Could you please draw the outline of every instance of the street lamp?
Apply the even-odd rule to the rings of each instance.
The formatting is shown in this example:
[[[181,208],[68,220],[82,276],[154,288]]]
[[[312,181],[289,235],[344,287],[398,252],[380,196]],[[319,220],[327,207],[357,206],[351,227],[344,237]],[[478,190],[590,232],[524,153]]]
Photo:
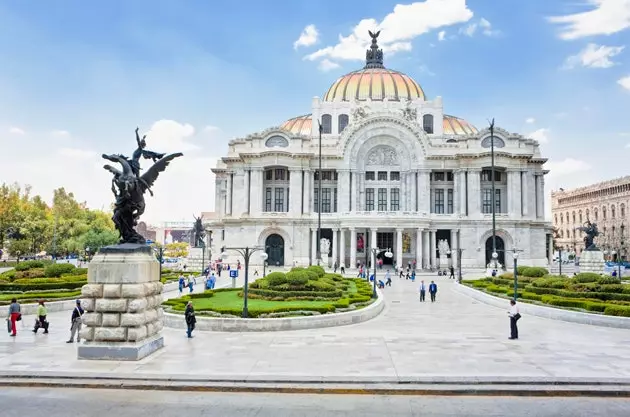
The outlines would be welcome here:
[[[514,301],[516,301],[518,296],[518,279],[517,266],[518,252],[514,251],[513,253],[514,269]]]
[[[86,260],[89,264],[90,258],[90,248],[88,247],[85,248],[86,258]]]
[[[154,246],[153,249],[159,262],[159,269],[160,277],[161,279],[162,273],[163,253],[163,248],[160,244],[160,246]]]
[[[376,254],[382,251],[378,248],[373,248],[371,249],[372,253],[372,265],[374,266],[373,271],[374,269],[373,275],[374,279],[373,280],[373,298],[377,298],[376,285],[376,272],[377,268],[375,267],[376,263]],[[392,253],[390,248],[389,248],[385,250],[384,256],[388,258],[392,258],[393,257],[393,253]],[[369,278],[369,271],[368,273],[368,280]]]
[[[226,259],[228,255],[227,250],[233,250],[237,252],[243,256],[245,265],[245,276],[243,297],[244,301],[242,313],[243,318],[248,318],[248,277],[249,263],[251,255],[256,252],[265,250],[261,247],[223,247],[221,251],[221,255],[222,259]]]
[[[621,279],[621,273],[622,273],[621,269],[621,265],[620,256],[617,251],[613,250],[612,253],[613,258],[614,260],[616,256],[616,258],[618,269],[618,278]]]
[[[456,249],[458,253],[458,282],[461,283],[462,281],[462,252],[465,250],[459,247]]]
[[[268,255],[266,252],[262,252],[264,253],[261,253],[261,258],[263,262],[263,277],[267,276],[266,275],[266,267],[267,263]]]

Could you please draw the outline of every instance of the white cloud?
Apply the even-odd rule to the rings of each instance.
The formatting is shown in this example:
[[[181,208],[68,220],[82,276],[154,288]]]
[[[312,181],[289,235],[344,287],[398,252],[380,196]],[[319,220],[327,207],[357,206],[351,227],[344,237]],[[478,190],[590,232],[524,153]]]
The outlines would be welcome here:
[[[222,130],[218,127],[212,125],[208,125],[203,128],[203,132],[209,134],[213,134],[221,131]]]
[[[530,117],[525,120],[525,122],[528,124],[532,124],[536,122],[535,118],[531,117]]]
[[[315,25],[311,24],[306,26],[302,32],[297,40],[293,44],[295,50],[302,46],[308,47],[317,43],[319,37],[319,33]]]
[[[616,82],[624,88],[630,91],[630,75],[623,77]]]
[[[542,144],[548,143],[549,139],[549,134],[550,130],[547,128],[540,128],[529,134],[528,137],[537,141]]]
[[[610,46],[598,45],[590,42],[586,47],[577,54],[569,57],[566,60],[563,67],[566,69],[571,69],[577,66],[596,68],[608,68],[616,64],[611,59],[622,52],[625,47],[623,46]]]
[[[460,28],[459,33],[464,35],[470,37],[474,36],[478,29],[481,30],[481,33],[486,36],[494,36],[499,35],[500,31],[492,29],[491,23],[485,18],[481,18],[478,22],[473,22],[464,27]]]
[[[368,34],[368,30],[374,31],[383,30],[379,39],[379,45],[389,55],[402,51],[408,51],[412,50],[411,40],[430,31],[455,24],[469,21],[474,14],[466,5],[466,0],[427,0],[423,2],[416,2],[406,5],[397,4],[392,12],[379,22],[373,18],[363,19],[354,27],[348,36],[339,35],[338,43],[333,46],[328,46],[306,56],[305,59],[313,61],[325,58],[345,60],[365,60],[365,50],[369,47],[371,40]]]
[[[446,31],[443,30],[438,33],[438,40],[440,41],[444,41],[446,37]]]
[[[584,161],[571,158],[567,158],[560,161],[550,161],[545,164],[545,168],[550,170],[550,175],[557,176],[564,176],[590,170],[592,168],[589,164]]]
[[[88,159],[92,158],[96,156],[96,152],[94,151],[75,148],[61,148],[58,152],[59,155],[72,158],[83,159]]]
[[[565,40],[572,40],[595,35],[609,35],[620,32],[626,29],[630,28],[630,0],[587,0],[594,8],[588,11],[562,16],[548,17],[549,22],[562,25],[559,37]]]
[[[318,64],[318,69],[324,72],[326,72],[340,67],[340,65],[339,64],[329,60],[330,59],[324,59]]]
[[[147,148],[159,152],[164,152],[168,153],[194,150],[200,148],[195,144],[188,140],[195,134],[195,128],[189,124],[182,124],[176,121],[163,119],[154,123],[146,134]]]
[[[430,76],[435,76],[436,74],[429,69],[426,65],[420,65],[418,68],[419,72]]]
[[[26,133],[24,130],[18,127],[10,127],[8,131],[10,134],[17,135],[25,135]]]
[[[66,138],[70,137],[70,133],[66,130],[52,130],[50,134],[52,137],[60,139],[62,138]]]

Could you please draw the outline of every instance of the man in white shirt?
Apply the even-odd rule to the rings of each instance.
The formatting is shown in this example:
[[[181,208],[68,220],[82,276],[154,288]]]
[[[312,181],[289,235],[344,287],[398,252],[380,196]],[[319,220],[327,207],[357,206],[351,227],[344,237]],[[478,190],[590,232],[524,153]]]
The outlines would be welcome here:
[[[518,339],[518,331],[517,322],[521,317],[515,300],[510,300],[510,308],[508,312],[510,319],[510,328],[511,334],[509,338],[510,340],[514,340]]]

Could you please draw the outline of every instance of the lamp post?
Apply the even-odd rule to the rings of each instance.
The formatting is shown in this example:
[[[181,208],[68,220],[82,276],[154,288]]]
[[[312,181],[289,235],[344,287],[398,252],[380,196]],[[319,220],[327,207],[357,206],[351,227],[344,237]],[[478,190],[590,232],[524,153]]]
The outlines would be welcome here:
[[[559,250],[559,274],[561,277],[562,273],[562,248],[560,245]]]
[[[377,270],[375,266],[376,262],[376,254],[382,251],[378,248],[371,248],[372,256],[372,264],[374,267],[374,272],[373,277],[374,275],[373,284],[373,292],[372,297],[375,298],[377,297],[376,286],[376,270]],[[393,253],[392,253],[390,248],[389,248],[385,250],[384,256],[388,258],[392,258],[393,257]],[[368,280],[369,278],[369,271],[368,273]]]
[[[517,264],[518,254],[516,251],[513,253],[514,271],[514,301],[516,301],[518,297],[518,281]]]
[[[492,195],[491,202],[492,200],[492,241],[493,263],[493,269],[497,269],[497,264],[498,254],[495,258],[496,252],[496,202],[495,167],[494,144],[494,118],[490,123],[490,133],[491,155],[491,173]]]
[[[90,258],[90,248],[88,247],[85,248],[86,258],[86,260],[89,264]]]
[[[321,262],[321,226],[322,192],[322,136],[323,128],[322,124],[318,120],[319,136],[319,152],[318,183],[318,216],[317,239],[317,249],[316,253],[317,257],[317,265],[319,266]]]
[[[266,252],[262,252],[264,253],[261,253],[261,258],[263,262],[263,279],[266,275],[266,267],[267,263],[268,255]]]
[[[458,253],[458,282],[461,283],[462,281],[462,252],[465,250],[459,247],[456,249]]]
[[[252,254],[264,250],[264,248],[260,247],[223,247],[221,255],[222,259],[227,258],[228,255],[226,251],[229,250],[233,250],[237,252],[243,256],[245,265],[245,276],[243,296],[244,301],[242,314],[243,319],[248,317],[248,276],[249,264],[250,258]]]

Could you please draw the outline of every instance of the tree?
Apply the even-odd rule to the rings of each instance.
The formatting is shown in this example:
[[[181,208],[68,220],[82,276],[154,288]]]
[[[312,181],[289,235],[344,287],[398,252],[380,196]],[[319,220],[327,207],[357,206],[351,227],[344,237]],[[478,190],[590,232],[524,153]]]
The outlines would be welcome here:
[[[183,257],[187,257],[189,250],[189,244],[184,242],[174,242],[165,245],[164,256],[172,258]]]
[[[0,187],[0,247],[4,247],[7,233],[10,228],[17,228],[21,222],[22,218],[21,207],[22,209],[22,191],[18,184],[7,185],[3,183]]]

